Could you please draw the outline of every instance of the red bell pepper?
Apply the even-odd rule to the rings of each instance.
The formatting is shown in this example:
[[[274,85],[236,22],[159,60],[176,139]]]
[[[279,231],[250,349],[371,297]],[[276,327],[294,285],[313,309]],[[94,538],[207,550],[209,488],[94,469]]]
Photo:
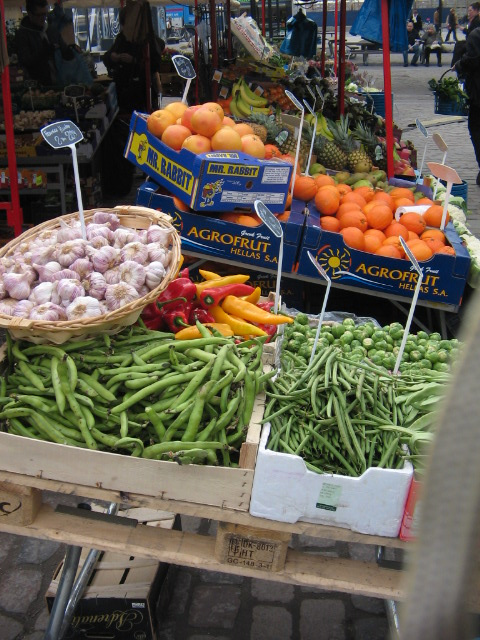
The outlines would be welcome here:
[[[148,328],[153,329],[151,328],[157,329],[161,324],[162,309],[166,305],[174,305],[177,303],[182,302],[186,303],[187,299],[184,297],[181,296],[160,302],[157,300],[153,302],[146,306],[142,312],[141,317],[143,321],[144,321]],[[153,327],[147,324],[150,323],[157,325]]]
[[[218,287],[205,288],[200,292],[199,299],[200,303],[204,308],[208,309],[209,307],[216,306],[228,295],[239,296],[247,296],[253,292],[254,288],[249,285],[238,283],[229,284]]]
[[[175,333],[185,327],[190,326],[188,321],[188,317],[190,309],[190,305],[188,303],[182,306],[184,307],[179,307],[172,309],[166,310],[163,314],[163,322],[169,330]]]
[[[274,301],[269,300],[265,301],[257,301],[256,306],[264,310],[269,312],[273,309],[274,305]]]
[[[200,306],[200,305],[197,301],[190,310],[189,317],[189,322],[191,325],[195,325],[197,320],[203,324],[210,323],[214,323],[215,321],[214,317],[209,313],[209,311]]]
[[[256,324],[256,326],[257,326],[268,334],[268,339],[267,337],[266,343],[269,343],[276,334],[277,332],[277,325],[269,324]]]
[[[171,281],[167,287],[160,295],[157,299],[158,303],[166,302],[179,297],[184,297],[189,302],[193,301],[196,294],[196,285],[187,277],[183,277],[181,278],[177,278]]]

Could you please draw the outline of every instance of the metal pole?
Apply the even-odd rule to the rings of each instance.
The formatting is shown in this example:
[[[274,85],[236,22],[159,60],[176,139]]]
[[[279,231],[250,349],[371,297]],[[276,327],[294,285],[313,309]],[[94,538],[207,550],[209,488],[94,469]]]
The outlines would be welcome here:
[[[51,612],[47,629],[45,633],[44,640],[59,640],[59,635],[62,624],[66,606],[69,598],[77,570],[81,552],[81,547],[77,546],[68,546],[66,554],[64,564],[57,592]]]
[[[322,31],[322,39],[321,62],[321,73],[322,77],[325,77],[325,69],[326,47],[326,41],[327,19],[327,0],[323,0],[323,15],[322,20],[323,18]]]

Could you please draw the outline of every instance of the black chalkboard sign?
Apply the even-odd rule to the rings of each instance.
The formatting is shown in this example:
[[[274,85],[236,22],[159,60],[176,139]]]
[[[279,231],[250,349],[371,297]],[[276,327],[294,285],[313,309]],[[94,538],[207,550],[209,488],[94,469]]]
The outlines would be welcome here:
[[[64,91],[64,95],[67,97],[74,98],[81,97],[85,95],[85,87],[81,85],[69,85],[65,87]]]
[[[67,120],[52,123],[43,127],[40,131],[43,137],[48,144],[55,149],[59,149],[65,147],[75,144],[83,140],[83,135],[79,128],[71,121]]]
[[[196,77],[196,74],[191,61],[188,57],[180,55],[172,55],[172,61],[177,72],[179,76],[185,79],[190,80]]]

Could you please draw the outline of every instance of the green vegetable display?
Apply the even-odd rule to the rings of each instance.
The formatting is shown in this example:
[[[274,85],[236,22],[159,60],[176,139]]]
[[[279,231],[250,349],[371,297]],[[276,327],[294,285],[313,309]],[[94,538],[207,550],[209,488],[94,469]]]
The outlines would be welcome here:
[[[10,433],[79,447],[125,453],[133,456],[189,463],[236,465],[238,448],[244,440],[253,409],[255,397],[273,373],[263,374],[262,358],[263,336],[236,345],[233,339],[206,334],[202,338],[186,341],[176,341],[173,334],[148,330],[135,326],[112,337],[104,336],[57,347],[7,340],[7,374],[0,380],[0,427]]]

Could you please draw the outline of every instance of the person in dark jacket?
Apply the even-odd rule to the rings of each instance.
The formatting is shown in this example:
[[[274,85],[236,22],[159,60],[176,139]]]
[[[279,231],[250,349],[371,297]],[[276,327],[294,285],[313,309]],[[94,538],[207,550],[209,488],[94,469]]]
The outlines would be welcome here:
[[[20,66],[24,68],[32,80],[36,80],[43,85],[52,85],[56,84],[55,51],[54,37],[48,31],[47,18],[49,11],[47,0],[26,0],[27,15],[22,20],[15,36],[15,44]]]
[[[408,67],[408,54],[413,52],[413,56],[411,62],[411,66],[417,66],[417,62],[420,54],[420,41],[418,32],[415,30],[413,22],[407,22],[407,32],[408,46],[407,50],[403,51],[404,67]]]
[[[418,9],[413,9],[412,13],[410,17],[409,21],[413,23],[415,29],[419,34],[422,29],[422,19],[420,15],[417,10]]]
[[[465,40],[459,41],[455,44],[451,65],[453,67],[462,57],[466,50],[466,42],[469,36],[474,30],[480,26],[480,2],[475,2],[468,6],[467,15],[468,24],[462,28],[462,31],[465,35]]]
[[[448,31],[444,42],[448,42],[452,33],[453,39],[456,43],[457,39],[456,34],[456,30],[458,26],[458,22],[455,10],[452,6],[449,12],[446,22]]]
[[[465,90],[469,97],[468,127],[477,162],[480,170],[480,29],[474,29],[469,35],[466,41],[466,50],[459,61],[453,67],[460,77],[465,77]],[[480,187],[480,171],[476,177],[476,182]]]
[[[442,65],[441,55],[442,51],[442,41],[441,34],[436,32],[434,24],[430,24],[422,37],[424,53],[425,66],[429,66],[430,55],[432,52],[436,53],[437,59],[437,66],[441,67]]]

